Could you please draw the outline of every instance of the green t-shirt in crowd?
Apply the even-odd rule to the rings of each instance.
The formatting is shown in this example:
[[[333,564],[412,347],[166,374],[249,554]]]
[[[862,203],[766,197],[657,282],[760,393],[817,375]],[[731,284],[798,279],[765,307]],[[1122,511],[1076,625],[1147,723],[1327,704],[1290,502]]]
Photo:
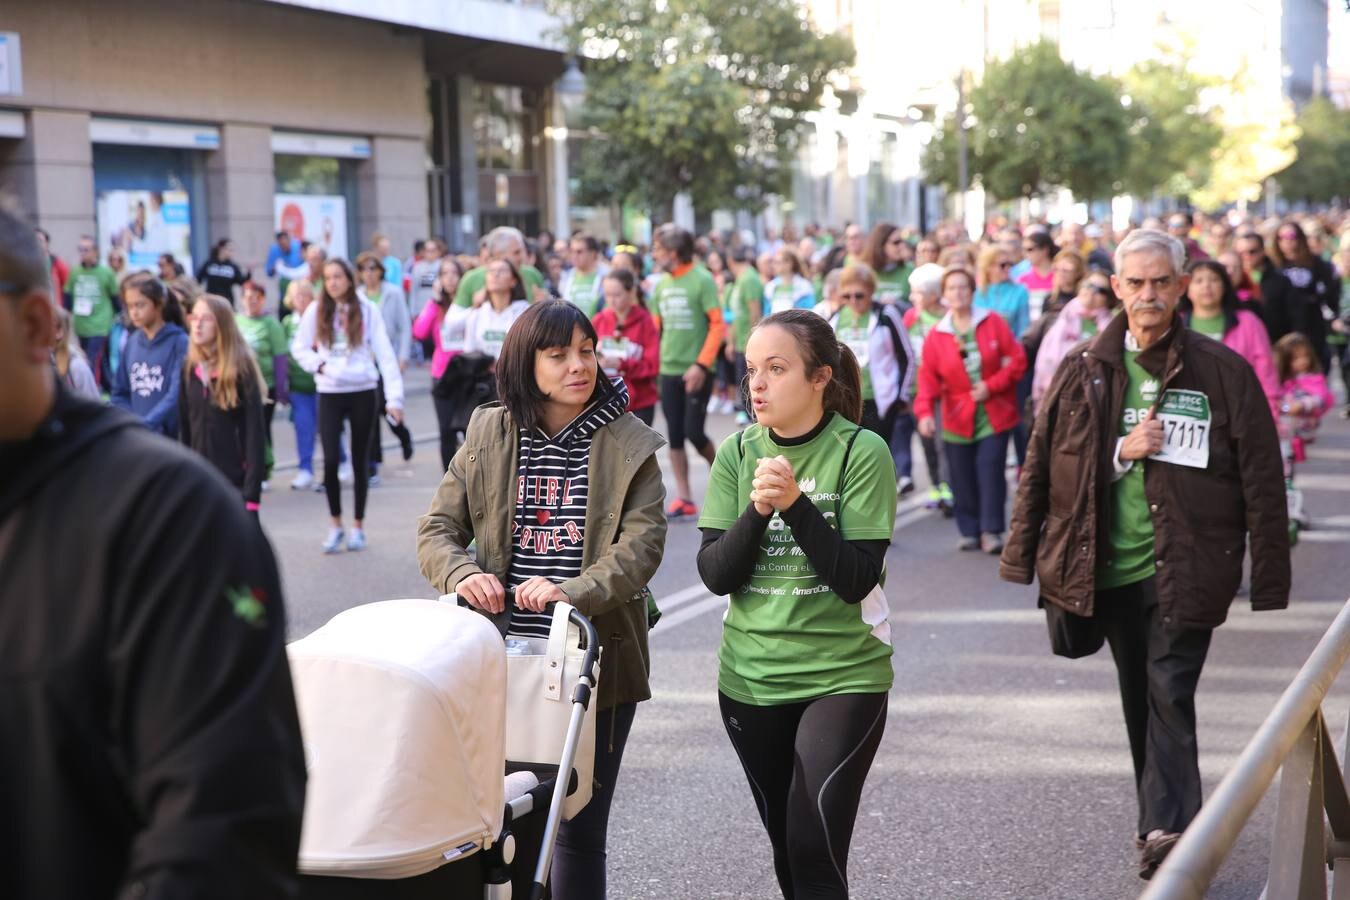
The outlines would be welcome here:
[[[909,335],[914,357],[914,364],[916,373],[922,362],[922,350],[924,341],[928,335],[942,320],[944,313],[919,310],[912,323],[907,330]],[[910,380],[910,398],[916,397],[918,381],[917,375]]]
[[[841,308],[834,321],[834,327],[838,341],[848,346],[857,359],[862,374],[862,395],[864,400],[874,400],[875,396],[870,371],[869,337],[874,314],[870,309],[861,316],[855,312],[851,305],[846,305]]]
[[[113,298],[117,296],[117,277],[111,269],[102,265],[87,268],[82,266],[72,267],[64,291],[72,297],[72,310],[76,335],[81,338],[109,336],[114,316]]]
[[[268,315],[253,318],[241,313],[236,315],[236,324],[245,340],[250,347],[262,370],[266,385],[269,390],[275,387],[274,356],[289,354],[289,342],[281,323],[272,316]]]
[[[876,273],[877,287],[874,298],[878,302],[889,304],[907,300],[909,293],[908,279],[914,270],[914,266],[909,263],[904,263],[887,270]]]
[[[474,294],[486,285],[486,266],[480,266],[466,272],[456,289],[454,304],[461,307],[471,307]],[[532,303],[535,298],[535,288],[542,287],[544,283],[543,275],[535,268],[528,264],[519,268],[520,276],[525,286],[525,299]]]
[[[301,368],[292,354],[288,362],[288,385],[290,393],[312,394],[317,393],[313,374]],[[292,311],[281,322],[288,348],[300,325],[300,315]]]
[[[567,295],[563,298],[577,306],[585,313],[588,318],[593,318],[599,309],[602,297],[600,276],[598,270],[587,274],[580,273],[574,271],[568,287]]]
[[[982,358],[973,328],[968,332],[955,334],[955,338],[964,351],[964,363],[972,386],[982,381]],[[973,435],[969,438],[957,435],[943,428],[943,441],[957,444],[971,444],[992,436],[994,432],[983,402],[976,403]]]
[[[749,581],[731,595],[719,655],[719,690],[737,701],[757,705],[774,705],[808,700],[831,694],[885,692],[894,683],[885,603],[872,597],[859,604],[845,604],[816,572],[783,520],[775,512],[762,537]],[[748,505],[754,471],[760,458],[784,455],[804,492],[847,541],[890,539],[895,521],[894,466],[887,444],[876,435],[853,424],[835,413],[829,423],[812,439],[797,446],[779,446],[763,425],[752,425],[740,436],[733,434],[721,444],[712,467],[699,528],[729,529]],[[850,438],[846,473],[842,471]]]
[[[1096,589],[1120,587],[1142,581],[1155,572],[1154,530],[1145,493],[1144,476],[1145,460],[1136,460],[1127,472],[1111,486],[1110,540],[1113,553],[1111,559],[1099,561],[1095,576]],[[1158,380],[1137,363],[1138,351],[1127,351],[1123,352],[1128,381],[1118,431],[1120,437],[1128,434],[1147,412],[1158,396]]]
[[[1084,316],[1080,321],[1080,333],[1081,337],[1086,338],[1098,334],[1098,328],[1096,319],[1089,316]]]
[[[709,333],[708,313],[719,309],[715,283],[708,272],[695,266],[677,278],[667,272],[654,287],[651,302],[651,313],[660,318],[660,375],[683,375],[697,360]]]
[[[747,265],[735,281],[732,288],[733,292],[732,307],[734,334],[734,347],[737,352],[744,353],[753,324],[750,310],[758,310],[762,318],[764,306],[764,287],[761,279],[753,266]]]
[[[1222,314],[1210,317],[1204,317],[1192,314],[1190,321],[1190,329],[1220,341],[1224,338],[1225,320]]]

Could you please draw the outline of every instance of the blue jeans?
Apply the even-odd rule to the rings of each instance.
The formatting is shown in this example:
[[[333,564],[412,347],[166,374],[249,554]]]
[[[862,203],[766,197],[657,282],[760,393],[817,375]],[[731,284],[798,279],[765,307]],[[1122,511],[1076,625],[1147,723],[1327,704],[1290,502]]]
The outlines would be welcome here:
[[[889,443],[897,473],[897,478],[908,477],[913,478],[913,462],[912,443],[917,427],[917,422],[912,412],[907,410],[896,417]],[[920,438],[931,486],[936,487],[948,480],[942,466],[940,451],[942,444],[940,434],[941,430],[940,417],[936,412],[934,416],[938,433],[932,438]]]
[[[313,474],[313,453],[315,442],[317,410],[317,394],[292,392],[290,396],[292,412],[292,420],[296,435],[296,441],[300,470]]]
[[[961,536],[976,539],[982,533],[1002,533],[1005,526],[1004,514],[1007,488],[1005,464],[1009,434],[1006,430],[970,444],[944,442],[947,457],[955,517]]]
[[[105,336],[79,337],[79,342],[99,387],[104,390],[111,390],[111,385],[107,376],[105,356],[109,337]]]

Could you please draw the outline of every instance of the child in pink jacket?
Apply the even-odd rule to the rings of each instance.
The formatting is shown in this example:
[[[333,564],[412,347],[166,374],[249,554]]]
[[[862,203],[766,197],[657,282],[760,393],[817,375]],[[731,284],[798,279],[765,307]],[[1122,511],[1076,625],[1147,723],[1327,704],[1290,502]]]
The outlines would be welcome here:
[[[1280,412],[1292,422],[1293,459],[1299,463],[1306,458],[1305,444],[1312,442],[1323,415],[1334,406],[1334,397],[1329,387],[1312,344],[1306,336],[1296,332],[1284,336],[1275,344],[1275,353],[1281,385]]]

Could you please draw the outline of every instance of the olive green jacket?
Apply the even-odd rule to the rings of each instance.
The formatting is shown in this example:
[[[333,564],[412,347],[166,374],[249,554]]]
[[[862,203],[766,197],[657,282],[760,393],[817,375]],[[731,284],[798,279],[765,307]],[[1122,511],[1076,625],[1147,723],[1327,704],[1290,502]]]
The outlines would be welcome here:
[[[656,454],[664,440],[629,413],[595,431],[589,455],[589,501],[585,520],[582,574],[558,584],[572,605],[592,620],[602,644],[599,707],[604,708],[650,698],[647,609],[641,592],[656,571],[663,554],[666,530],[663,506],[665,494]],[[427,514],[419,520],[417,550],[420,571],[440,593],[452,593],[461,580],[484,571],[506,583],[511,558],[518,461],[518,433],[504,407],[493,403],[474,412],[463,443],[454,457]]]

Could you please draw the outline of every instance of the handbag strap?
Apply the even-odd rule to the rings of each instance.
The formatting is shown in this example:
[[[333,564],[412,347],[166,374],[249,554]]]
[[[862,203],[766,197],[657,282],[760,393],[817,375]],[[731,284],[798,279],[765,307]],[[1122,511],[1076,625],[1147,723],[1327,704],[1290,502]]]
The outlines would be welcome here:
[[[545,699],[553,701],[561,701],[562,697],[561,685],[570,629],[569,615],[573,607],[565,602],[555,602],[552,622],[550,628],[546,652],[547,666],[544,677],[545,685]]]

